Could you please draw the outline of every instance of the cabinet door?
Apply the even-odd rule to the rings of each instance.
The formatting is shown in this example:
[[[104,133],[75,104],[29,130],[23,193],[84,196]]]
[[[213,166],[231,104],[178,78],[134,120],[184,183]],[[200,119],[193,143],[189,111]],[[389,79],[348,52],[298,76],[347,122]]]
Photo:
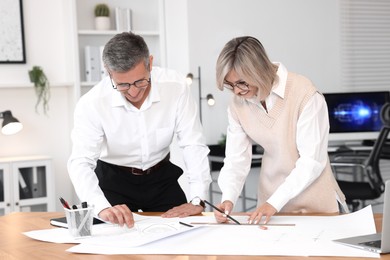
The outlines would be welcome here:
[[[12,205],[11,198],[11,193],[10,191],[12,186],[11,185],[9,169],[9,164],[3,163],[1,163],[0,166],[0,216],[4,215],[10,212],[11,212],[11,203]]]
[[[52,194],[53,189],[51,167],[50,160],[41,160],[37,161],[22,161],[13,163],[12,171],[14,186],[13,192],[14,200],[13,211],[48,211],[52,210],[53,192]]]

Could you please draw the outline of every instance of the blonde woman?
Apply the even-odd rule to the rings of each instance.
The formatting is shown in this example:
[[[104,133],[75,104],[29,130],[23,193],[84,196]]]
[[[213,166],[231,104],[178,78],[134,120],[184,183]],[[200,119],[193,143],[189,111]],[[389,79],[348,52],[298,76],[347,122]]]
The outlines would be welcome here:
[[[339,207],[347,211],[344,195],[340,189],[332,173],[327,152],[329,125],[326,101],[310,80],[303,76],[295,73],[289,72],[283,64],[270,61],[260,41],[253,37],[239,37],[231,40],[225,45],[218,58],[216,68],[217,85],[220,90],[228,89],[233,94],[232,99],[227,110],[229,123],[227,131],[226,157],[218,179],[218,183],[222,192],[222,203],[218,206],[225,214],[215,211],[216,219],[220,222],[227,221],[226,215],[231,212],[239,196],[250,169],[253,143],[261,145],[264,149],[258,185],[258,201],[256,210],[249,214],[249,223],[267,223],[276,212],[315,213],[328,213],[339,212]]]

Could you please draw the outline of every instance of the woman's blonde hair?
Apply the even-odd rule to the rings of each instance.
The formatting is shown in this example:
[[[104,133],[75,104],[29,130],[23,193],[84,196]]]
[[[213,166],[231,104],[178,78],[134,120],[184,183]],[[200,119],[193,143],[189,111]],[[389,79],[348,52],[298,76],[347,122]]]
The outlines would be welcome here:
[[[223,85],[226,75],[233,70],[245,80],[249,84],[258,87],[262,93],[270,93],[272,86],[277,81],[277,66],[270,61],[263,46],[260,41],[253,37],[249,36],[240,37],[234,38],[227,43],[222,50],[217,60],[216,67],[216,75],[217,85],[220,90],[223,90]]]

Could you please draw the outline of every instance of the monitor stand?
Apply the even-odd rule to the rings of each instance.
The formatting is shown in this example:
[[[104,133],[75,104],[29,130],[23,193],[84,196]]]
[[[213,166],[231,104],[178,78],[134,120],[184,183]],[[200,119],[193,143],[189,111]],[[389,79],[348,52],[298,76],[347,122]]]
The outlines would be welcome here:
[[[363,140],[361,144],[363,146],[368,146],[372,147],[375,143],[375,140]]]

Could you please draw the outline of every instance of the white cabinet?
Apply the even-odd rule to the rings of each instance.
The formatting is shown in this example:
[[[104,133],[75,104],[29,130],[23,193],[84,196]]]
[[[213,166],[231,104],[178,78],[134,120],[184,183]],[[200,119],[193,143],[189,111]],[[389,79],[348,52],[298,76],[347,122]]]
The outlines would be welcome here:
[[[20,157],[0,158],[0,215],[4,215],[16,211],[55,211],[54,185],[54,178],[51,165],[51,160],[49,157],[39,156],[34,157]]]
[[[74,31],[76,35],[74,44],[75,54],[74,66],[75,72],[75,96],[76,100],[100,80],[94,81],[87,80],[86,74],[85,47],[90,46],[98,47],[103,46],[116,34],[122,32],[116,29],[116,8],[127,8],[131,10],[131,27],[133,32],[142,36],[148,45],[151,53],[154,57],[154,65],[165,67],[166,65],[165,29],[164,6],[164,0],[78,0],[72,0],[73,6],[73,11]],[[110,22],[111,26],[110,30],[100,31],[102,30],[95,30],[94,19],[94,7],[100,3],[106,3],[110,9]]]

